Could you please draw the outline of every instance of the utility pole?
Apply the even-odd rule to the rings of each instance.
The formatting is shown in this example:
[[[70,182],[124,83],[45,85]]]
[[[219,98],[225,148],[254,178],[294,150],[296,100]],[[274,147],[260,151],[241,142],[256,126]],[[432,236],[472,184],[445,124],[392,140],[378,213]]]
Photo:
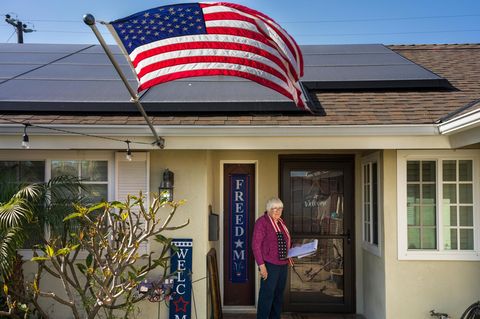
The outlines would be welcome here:
[[[23,33],[29,33],[35,31],[35,30],[29,28],[28,29],[26,24],[23,24],[20,20],[12,18],[9,14],[5,14],[5,21],[10,24],[16,28],[17,36],[17,43],[23,43]]]

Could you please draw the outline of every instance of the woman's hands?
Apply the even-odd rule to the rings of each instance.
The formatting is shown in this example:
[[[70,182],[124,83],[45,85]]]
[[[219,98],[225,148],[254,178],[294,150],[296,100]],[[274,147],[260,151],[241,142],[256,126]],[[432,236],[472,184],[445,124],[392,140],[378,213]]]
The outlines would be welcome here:
[[[260,275],[264,281],[265,280],[266,280],[268,276],[268,272],[266,268],[265,264],[263,264],[259,266]]]

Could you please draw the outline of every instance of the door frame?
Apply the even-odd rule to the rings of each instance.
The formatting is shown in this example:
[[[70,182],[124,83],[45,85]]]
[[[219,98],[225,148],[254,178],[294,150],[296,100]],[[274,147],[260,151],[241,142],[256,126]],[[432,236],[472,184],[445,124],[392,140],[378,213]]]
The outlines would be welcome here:
[[[356,158],[355,154],[287,154],[285,155],[279,155],[278,162],[278,193],[281,197],[283,189],[283,168],[285,163],[291,162],[314,163],[331,162],[349,164],[351,172],[352,184],[349,200],[351,204],[351,209],[352,215],[350,221],[350,233],[351,243],[349,252],[351,256],[351,288],[348,292],[351,296],[350,303],[345,304],[345,313],[356,313],[356,262],[356,233],[355,229],[356,223],[356,206],[355,199],[356,185],[355,170]],[[284,308],[287,311],[298,311],[295,306],[289,306],[289,295],[286,288],[284,294],[285,299]],[[289,277],[287,280],[287,286],[290,281],[291,270],[289,272]],[[314,310],[304,312],[315,312],[315,308]],[[329,308],[326,312],[332,312]]]
[[[223,310],[227,312],[232,311],[241,311],[245,310],[250,312],[256,309],[258,298],[258,288],[259,275],[257,271],[255,271],[255,306],[223,306],[224,298],[224,287],[223,283],[225,278],[224,269],[224,262],[225,258],[224,253],[224,223],[223,223],[225,214],[224,191],[223,187],[224,185],[225,179],[223,175],[225,164],[253,164],[255,167],[255,205],[254,203],[255,211],[255,219],[258,218],[258,196],[259,192],[258,185],[258,160],[220,160],[219,171],[219,200],[220,198],[219,227],[220,238],[219,241],[219,277],[221,296]]]

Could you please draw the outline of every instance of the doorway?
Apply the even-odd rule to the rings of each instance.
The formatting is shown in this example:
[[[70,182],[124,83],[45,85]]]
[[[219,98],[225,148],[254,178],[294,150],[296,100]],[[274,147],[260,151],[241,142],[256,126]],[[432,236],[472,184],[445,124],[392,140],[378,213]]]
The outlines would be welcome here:
[[[223,270],[224,276],[224,300],[223,304],[226,306],[255,306],[255,271],[253,254],[250,247],[255,219],[255,164],[224,164],[223,172],[224,180],[223,184],[224,208],[223,234],[224,242],[223,254],[224,262]]]
[[[294,267],[290,268],[285,297],[285,310],[293,312],[338,313],[355,313],[354,220],[354,156],[335,156],[327,155],[295,156],[288,155],[279,157],[280,183],[280,195],[284,203],[283,217],[291,233],[293,244],[301,244],[315,239],[319,241],[317,252],[313,255],[299,259],[296,258]]]

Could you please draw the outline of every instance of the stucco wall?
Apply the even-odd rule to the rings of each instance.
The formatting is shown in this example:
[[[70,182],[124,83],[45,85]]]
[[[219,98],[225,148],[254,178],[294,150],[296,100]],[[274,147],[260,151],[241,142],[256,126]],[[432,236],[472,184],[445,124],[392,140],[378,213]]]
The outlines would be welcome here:
[[[459,318],[466,307],[480,298],[480,262],[462,261],[399,261],[397,257],[397,220],[396,207],[397,203],[396,164],[396,151],[389,150],[384,152],[384,226],[385,232],[386,294],[386,319],[424,319],[431,318],[428,313],[432,309],[448,313],[454,318]]]
[[[174,200],[184,199],[188,201],[180,208],[172,221],[172,225],[183,223],[187,218],[191,221],[188,226],[170,233],[165,233],[166,236],[177,238],[193,238],[193,272],[192,277],[193,281],[206,277],[206,255],[209,249],[208,234],[208,210],[209,186],[207,182],[209,170],[207,151],[175,151],[163,150],[150,153],[150,166],[151,181],[150,189],[157,192],[163,170],[167,168],[175,173],[175,179]],[[199,318],[207,318],[206,278],[193,283],[193,291],[196,303],[192,303],[192,318],[195,318],[195,308]],[[163,304],[145,302],[141,307],[142,313],[141,318],[156,318],[163,319],[168,318],[168,308]],[[151,249],[156,250],[156,243],[152,243]],[[160,316],[156,315],[160,308]]]

